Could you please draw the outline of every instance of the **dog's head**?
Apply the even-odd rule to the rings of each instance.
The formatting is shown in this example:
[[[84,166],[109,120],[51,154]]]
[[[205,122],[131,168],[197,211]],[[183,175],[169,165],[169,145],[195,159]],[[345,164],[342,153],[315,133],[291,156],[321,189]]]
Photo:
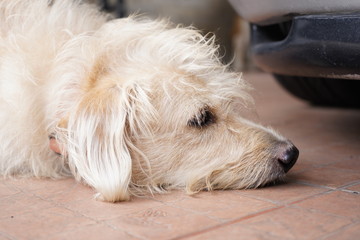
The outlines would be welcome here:
[[[91,63],[79,84],[79,95],[74,105],[63,117],[58,127],[58,140],[63,143],[68,160],[74,174],[96,189],[105,201],[127,200],[131,194],[136,194],[143,191],[160,191],[166,188],[185,187],[189,193],[207,189],[234,189],[258,187],[283,177],[295,162],[298,156],[298,151],[293,144],[272,130],[244,119],[239,111],[251,102],[251,97],[247,94],[249,88],[240,75],[230,71],[219,60],[214,39],[204,37],[195,30],[182,28],[170,28],[162,22],[139,22],[129,19],[107,24],[98,34],[93,42],[93,58],[89,58]]]

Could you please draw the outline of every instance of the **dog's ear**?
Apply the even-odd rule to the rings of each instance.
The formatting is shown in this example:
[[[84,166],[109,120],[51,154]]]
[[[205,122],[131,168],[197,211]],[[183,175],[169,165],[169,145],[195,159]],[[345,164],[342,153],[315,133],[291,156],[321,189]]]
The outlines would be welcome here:
[[[133,128],[131,121],[134,117],[135,111],[136,87],[133,85],[125,86],[109,85],[105,86],[94,87],[88,90],[81,99],[74,112],[69,117],[67,125],[68,132],[67,151],[70,166],[75,176],[83,180],[98,191],[100,199],[111,202],[129,200],[129,185],[131,181],[132,170],[131,147],[134,147],[131,143],[130,129]]]

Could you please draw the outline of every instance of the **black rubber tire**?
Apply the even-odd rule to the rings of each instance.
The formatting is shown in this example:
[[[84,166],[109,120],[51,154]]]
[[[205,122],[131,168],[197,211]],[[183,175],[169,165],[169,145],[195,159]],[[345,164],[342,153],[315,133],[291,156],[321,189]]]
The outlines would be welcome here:
[[[284,88],[295,96],[299,98],[307,101],[315,105],[328,106],[345,107],[356,108],[360,108],[360,80],[333,79],[325,78],[315,78],[279,75],[274,75],[276,79]]]

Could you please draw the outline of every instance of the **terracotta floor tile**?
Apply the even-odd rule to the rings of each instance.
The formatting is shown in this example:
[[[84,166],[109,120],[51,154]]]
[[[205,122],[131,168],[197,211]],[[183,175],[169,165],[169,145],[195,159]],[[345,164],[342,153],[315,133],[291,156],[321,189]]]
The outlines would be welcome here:
[[[11,180],[12,181],[6,180],[8,184],[8,185],[22,190],[25,191],[29,191],[42,190],[46,191],[47,190],[56,189],[54,190],[64,189],[68,188],[69,184],[73,184],[74,182],[73,178],[68,178],[56,180],[54,180],[46,178],[41,179],[33,178],[15,178]]]
[[[241,222],[241,224],[247,227],[261,231],[266,231],[272,235],[284,239],[300,238],[303,239],[314,239],[323,235],[324,234],[331,232],[345,225],[349,224],[349,220],[338,217],[331,216],[331,215],[314,212],[307,210],[291,208],[283,208],[267,214],[266,214]]]
[[[354,191],[358,193],[359,195],[360,193],[360,180],[359,183],[348,187],[346,189]]]
[[[244,195],[250,196],[266,200],[270,200],[278,203],[279,204],[291,203],[292,202],[307,198],[307,197],[319,194],[330,190],[322,188],[296,183],[289,181],[288,183],[284,183],[259,189],[255,189],[243,190],[238,191],[239,194]]]
[[[360,155],[356,157],[345,158],[347,159],[341,159],[341,160],[330,165],[330,167],[331,167],[339,169],[343,169],[352,170],[360,172]]]
[[[185,198],[191,197],[190,195],[186,194],[184,190],[172,190],[172,191],[167,193],[161,194],[155,194],[152,196],[148,196],[147,199],[148,199],[161,202],[165,204],[177,202],[181,201]]]
[[[43,209],[50,208],[55,205],[51,203],[35,196],[34,195],[21,192],[14,194],[7,197],[0,198],[0,218],[9,218],[13,217],[15,218],[24,214],[31,213],[35,214],[38,211]]]
[[[44,209],[39,209],[38,211],[26,214],[5,218],[0,219],[0,232],[4,232],[10,236],[14,239],[48,239],[48,236],[67,231],[83,227],[84,226],[92,224],[95,224],[95,221],[89,219],[72,211],[59,207],[54,207],[50,208]]]
[[[340,143],[329,147],[329,151],[330,151],[338,156],[340,156],[344,159],[349,160],[354,160],[354,163],[360,161],[360,148],[358,147],[360,143],[360,136],[359,139],[355,141],[348,140],[346,143]]]
[[[231,224],[233,225],[226,226],[197,234],[191,236],[187,236],[183,238],[178,239],[195,240],[207,240],[205,239],[214,240],[238,240],[245,239],[254,240],[277,240],[281,239],[277,236],[273,236],[265,231],[259,231],[255,229],[248,228],[247,226],[243,226],[240,224]]]
[[[224,239],[224,236],[229,237],[228,239],[286,239],[290,240],[295,239],[319,239],[352,223],[350,220],[326,214],[303,209],[285,207],[260,215],[229,225],[219,228],[215,228],[208,231],[197,234],[185,239],[212,239],[212,235],[216,239]]]
[[[302,172],[310,169],[314,167],[314,163],[313,161],[309,161],[306,159],[309,159],[305,157],[304,154],[301,153],[301,155],[296,163],[290,171],[291,174],[297,172]]]
[[[117,239],[122,240],[137,240],[137,238],[121,230],[115,229],[106,225],[101,223],[98,223],[94,225],[89,225],[79,228],[75,229],[72,231],[64,232],[43,238],[45,240],[49,239],[56,240],[72,240],[70,239],[79,240],[113,240]]]
[[[301,157],[299,162],[305,162],[310,163],[314,166],[324,166],[340,162],[346,161],[349,160],[350,162],[353,157],[354,159],[354,151],[349,150],[345,152],[339,151],[343,146],[339,144],[334,143],[334,144],[322,147],[316,150],[309,150],[303,149],[305,150],[301,152],[300,158]],[[360,154],[359,157],[360,159]]]
[[[359,239],[360,233],[360,223],[357,223],[352,225],[342,228],[344,229],[341,229],[335,233],[323,239],[326,240],[352,240]]]
[[[146,239],[169,239],[185,234],[199,231],[219,224],[219,222],[208,217],[182,209],[163,205],[127,215],[107,221],[108,224],[118,229],[123,229],[134,236]]]
[[[62,187],[58,188],[58,187],[46,189],[40,189],[32,191],[33,193],[42,198],[47,200],[56,202],[64,204],[69,202],[83,200],[90,200],[94,199],[94,196],[96,192],[91,188],[90,187],[72,180],[73,181],[67,181],[65,185],[62,182]]]
[[[0,240],[10,240],[8,239],[12,240],[15,238],[13,238],[9,235],[0,231]]]
[[[360,180],[360,171],[340,169],[331,167],[318,167],[320,168],[315,168],[308,170],[300,172],[289,172],[288,178],[298,181],[325,186],[333,188],[340,187]]]
[[[226,221],[235,219],[267,209],[272,208],[278,206],[268,201],[259,200],[237,194],[238,191],[215,191],[213,192],[202,192],[198,194],[184,198],[180,201],[176,202],[170,205],[178,208],[190,210],[190,211],[211,217],[220,221]]]
[[[344,146],[337,144],[332,144],[334,145],[322,147],[316,150],[308,151],[301,151],[300,156],[297,162],[293,168],[292,168],[290,173],[307,171],[313,168],[329,166],[329,167],[333,167],[339,169],[344,169],[360,171],[360,155],[355,154],[355,151],[351,151],[351,149],[347,149],[347,151],[339,150]]]
[[[294,205],[304,208],[319,211],[325,212],[352,219],[354,221],[360,221],[360,194],[354,194],[347,192],[335,191],[330,193],[322,195],[309,199],[308,199]]]
[[[241,226],[263,234],[264,238],[270,237],[280,239],[318,239],[321,237],[339,229],[351,223],[351,221],[347,219],[305,209],[289,208],[282,208],[272,212],[239,222],[232,227]]]
[[[326,129],[309,129],[308,131],[314,132],[315,130],[316,134],[314,135],[310,135],[302,133],[300,136],[296,136],[294,140],[293,141],[296,146],[300,149],[300,155],[302,150],[305,152],[315,151],[319,151],[323,154],[321,158],[317,158],[319,159],[332,157],[331,155],[325,154],[324,153],[328,151],[324,150],[330,145],[331,146],[338,144],[340,144],[339,141],[338,137],[336,134],[329,132],[328,133]],[[316,133],[323,131],[324,131],[324,133],[318,134]]]
[[[18,189],[11,186],[8,186],[8,184],[6,184],[7,181],[1,179],[0,182],[0,198],[4,197],[8,197],[12,195],[16,194],[20,192]]]
[[[162,203],[148,199],[138,198],[134,198],[129,202],[110,203],[94,200],[95,199],[81,201],[77,201],[68,203],[64,203],[66,207],[72,210],[80,213],[91,218],[99,220],[105,220],[123,216],[127,214],[141,211],[162,205]]]

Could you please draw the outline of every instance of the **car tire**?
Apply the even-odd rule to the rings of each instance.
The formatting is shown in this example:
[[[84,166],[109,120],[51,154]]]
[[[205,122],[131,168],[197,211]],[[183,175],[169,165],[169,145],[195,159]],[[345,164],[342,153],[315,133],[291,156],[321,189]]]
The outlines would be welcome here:
[[[360,80],[333,79],[323,78],[299,77],[295,76],[277,75],[276,73],[275,78],[284,88],[295,96],[299,98],[307,101],[315,105],[327,106],[350,107],[360,108]]]

